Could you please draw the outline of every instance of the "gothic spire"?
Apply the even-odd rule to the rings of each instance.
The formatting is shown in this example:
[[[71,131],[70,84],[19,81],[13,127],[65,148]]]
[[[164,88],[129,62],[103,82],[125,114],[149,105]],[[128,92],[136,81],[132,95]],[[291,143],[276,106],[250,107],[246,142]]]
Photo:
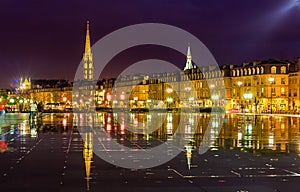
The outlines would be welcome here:
[[[86,30],[86,35],[85,50],[85,54],[87,54],[90,50],[91,49],[90,42],[90,37],[89,26],[89,24],[90,26],[89,21],[87,21]]]
[[[187,53],[187,57],[186,64],[184,68],[184,70],[191,69],[193,69],[192,61],[192,57],[190,48],[190,44],[188,47]]]

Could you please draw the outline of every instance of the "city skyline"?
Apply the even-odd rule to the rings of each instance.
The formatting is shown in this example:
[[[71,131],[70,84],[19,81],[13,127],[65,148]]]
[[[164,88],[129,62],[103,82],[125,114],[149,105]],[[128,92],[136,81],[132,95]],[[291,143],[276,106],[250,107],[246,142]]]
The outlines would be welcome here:
[[[39,3],[35,5],[31,3],[9,2],[3,3],[0,17],[3,28],[0,32],[1,41],[0,50],[1,75],[0,88],[9,88],[11,82],[15,79],[26,76],[36,79],[59,79],[64,78],[71,81],[81,60],[84,46],[85,24],[87,20],[91,20],[91,43],[93,44],[104,36],[120,28],[137,23],[154,22],[174,25],[190,32],[200,39],[210,50],[220,65],[232,63],[238,65],[245,61],[262,60],[271,58],[278,59],[286,59],[294,62],[295,58],[300,56],[299,40],[300,28],[297,18],[300,18],[300,12],[295,1],[279,1],[275,2],[265,0],[259,2],[247,1],[242,3],[238,1],[229,1],[217,3],[205,2],[176,2],[165,1],[154,3],[136,2],[134,7],[129,4],[121,3],[112,6],[110,2],[91,2],[87,5],[80,1],[73,2],[71,6],[65,2]],[[116,76],[123,69],[134,62],[149,58],[156,58],[168,60],[182,69],[185,63],[185,56],[181,55],[174,51],[155,46],[142,47],[127,50],[118,55],[110,62],[110,66],[105,70],[102,78]],[[112,70],[112,66],[118,66],[119,70]]]

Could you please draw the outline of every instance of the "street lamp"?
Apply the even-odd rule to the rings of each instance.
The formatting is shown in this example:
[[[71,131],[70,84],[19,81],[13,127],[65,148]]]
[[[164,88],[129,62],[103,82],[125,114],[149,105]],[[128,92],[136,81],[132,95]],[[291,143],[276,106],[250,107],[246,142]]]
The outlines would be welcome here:
[[[272,84],[273,84],[275,79],[273,78],[275,77],[270,77],[269,79],[271,90],[271,105],[270,103],[271,110],[270,111],[272,115]]]
[[[239,106],[240,104],[239,108],[241,108],[241,97],[240,88],[243,83],[241,82],[243,81],[238,81],[237,84],[239,88]]]
[[[167,100],[168,104],[168,108],[170,108],[171,103],[173,102],[173,98],[172,97],[168,97]]]

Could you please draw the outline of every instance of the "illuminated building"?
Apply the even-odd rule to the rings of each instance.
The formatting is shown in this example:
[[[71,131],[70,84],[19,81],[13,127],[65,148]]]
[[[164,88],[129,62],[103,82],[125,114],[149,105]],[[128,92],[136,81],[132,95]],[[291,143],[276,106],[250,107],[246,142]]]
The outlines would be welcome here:
[[[87,21],[86,36],[85,47],[85,51],[83,55],[83,68],[84,80],[94,80],[94,72],[93,57],[91,49],[90,38],[89,25],[89,21]]]
[[[21,78],[19,84],[19,85],[18,89],[19,87],[19,91],[23,92],[21,91],[26,91],[30,89],[31,89],[31,80],[28,76],[27,78],[23,78],[25,79]]]
[[[76,110],[88,112],[95,106],[95,99],[97,103],[97,97],[95,89],[96,82],[94,79],[94,72],[93,57],[91,48],[90,37],[90,28],[89,30],[90,24],[88,20],[87,22],[86,28],[85,47],[82,62],[82,76],[80,75],[73,83],[73,98],[72,100]]]
[[[224,107],[228,109],[236,108],[245,112],[272,112],[276,113],[289,111],[300,112],[300,58],[294,63],[284,60],[278,60],[272,59],[260,61],[246,62],[241,65],[223,65],[219,67],[198,67],[192,63],[192,54],[191,47],[188,45],[186,62],[185,66],[181,72],[156,73],[149,75],[144,75],[140,74],[134,75],[121,76],[116,79],[104,79],[97,82],[94,81],[94,71],[93,56],[91,48],[89,22],[87,22],[86,29],[85,44],[82,62],[82,79],[74,84],[79,83],[80,88],[78,92],[72,92],[72,86],[68,84],[57,86],[57,84],[52,84],[48,86],[43,83],[36,84],[33,80],[27,79],[21,80],[20,85],[24,89],[32,88],[29,91],[30,95],[30,99],[40,101],[45,104],[55,102],[61,102],[62,98],[68,98],[69,103],[77,104],[81,108],[93,107],[104,108],[120,108],[124,109],[135,108],[159,108],[181,109],[185,108],[192,109],[214,107]],[[220,92],[219,87],[226,89],[224,93]]]
[[[289,107],[290,111],[297,112],[299,112],[300,110],[300,58],[297,58],[296,62],[295,71],[290,73],[289,74],[289,78],[288,82],[289,86],[288,93],[288,99]]]
[[[168,106],[174,108],[183,108],[187,107],[191,108],[223,106],[227,109],[238,108],[245,112],[272,112],[276,113],[290,111],[299,112],[300,106],[299,99],[300,67],[300,61],[299,57],[295,64],[285,60],[278,60],[272,59],[260,61],[246,62],[239,66],[229,65],[220,66],[220,69],[213,67],[195,67],[191,62],[192,57],[190,47],[188,47],[186,64],[183,72],[163,73],[152,74],[151,76],[135,75],[120,77],[116,84],[118,91],[115,92],[118,98],[120,91],[129,93],[129,105],[131,108],[160,107],[159,102],[163,103],[161,107]],[[216,89],[221,86],[225,88],[225,96]],[[166,91],[171,88],[174,90],[171,94]]]
[[[295,71],[295,64],[288,61],[270,59],[265,61],[256,61],[249,63],[245,63],[241,66],[236,66],[230,65],[231,87],[231,98],[230,102],[231,108],[242,106],[242,108],[247,109],[253,112],[268,112],[272,111],[277,112],[290,110],[288,93],[289,87],[289,74]]]

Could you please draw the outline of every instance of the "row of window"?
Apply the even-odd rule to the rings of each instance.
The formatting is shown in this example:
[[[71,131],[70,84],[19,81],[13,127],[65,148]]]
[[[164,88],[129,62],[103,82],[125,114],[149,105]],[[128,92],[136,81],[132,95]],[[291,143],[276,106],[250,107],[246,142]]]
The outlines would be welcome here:
[[[245,80],[245,82],[240,81],[241,83],[241,85],[246,86],[251,86],[251,80]],[[287,84],[286,83],[286,78],[282,78],[280,79],[281,81],[279,82],[283,85]],[[257,85],[262,84],[263,86],[264,83],[262,79],[261,80],[256,82]],[[276,84],[276,79],[274,79],[274,82],[273,80],[272,84]],[[235,85],[233,86],[238,86],[238,82],[233,84]]]
[[[264,74],[264,67],[255,67],[257,68],[252,67],[254,68],[242,69],[237,69],[232,71],[232,76],[238,76],[249,75],[253,75],[258,74],[256,75],[263,74]],[[282,74],[286,74],[286,66],[281,66],[280,69],[280,73]],[[277,72],[277,68],[276,66],[272,66],[271,69],[271,74],[276,74]]]

